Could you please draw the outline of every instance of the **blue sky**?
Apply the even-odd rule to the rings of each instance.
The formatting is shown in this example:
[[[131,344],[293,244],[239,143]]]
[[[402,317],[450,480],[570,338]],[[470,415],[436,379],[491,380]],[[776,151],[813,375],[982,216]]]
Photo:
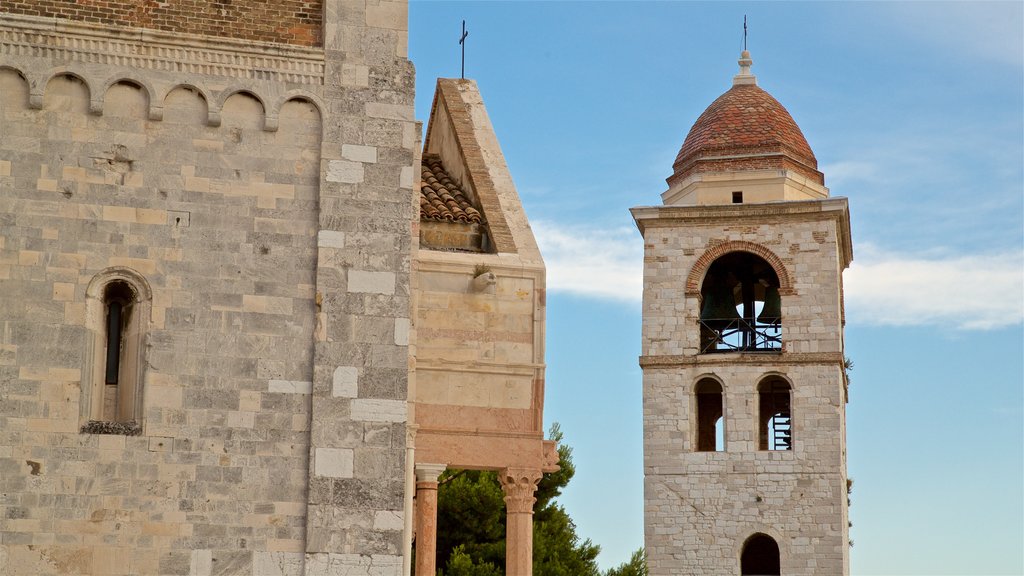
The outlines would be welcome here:
[[[855,480],[851,512],[853,574],[1024,574],[1024,330],[1024,3],[427,2],[413,0],[410,10],[410,55],[417,68],[417,118],[427,120],[436,77],[458,77],[460,20],[467,19],[466,76],[477,81],[547,263],[549,281],[546,420],[560,422],[574,453],[578,473],[561,499],[582,534],[602,546],[601,565],[622,563],[643,542],[641,376],[639,368],[642,243],[627,210],[633,206],[657,204],[684,135],[705,107],[729,87],[742,43],[742,15],[749,16],[749,45],[759,83],[790,110],[813,149],[833,195],[851,199],[855,262],[846,273],[848,355],[855,361],[848,412],[849,475]]]

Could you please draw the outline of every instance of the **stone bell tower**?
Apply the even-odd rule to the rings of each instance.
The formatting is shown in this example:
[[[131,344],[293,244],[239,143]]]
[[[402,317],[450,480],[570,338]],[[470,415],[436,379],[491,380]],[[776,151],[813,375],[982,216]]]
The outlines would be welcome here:
[[[644,239],[643,345],[640,362],[643,372],[646,550],[651,575],[849,574],[845,428],[846,382],[844,364],[842,273],[852,259],[847,199],[830,197],[810,146],[786,109],[756,83],[748,51],[743,51],[732,87],[707,108],[690,130],[677,157],[660,205],[631,210]]]

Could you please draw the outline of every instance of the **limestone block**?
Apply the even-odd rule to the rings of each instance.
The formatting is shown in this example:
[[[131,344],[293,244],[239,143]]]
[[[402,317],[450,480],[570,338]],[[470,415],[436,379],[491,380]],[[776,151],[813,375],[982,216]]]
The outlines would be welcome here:
[[[394,343],[399,346],[407,346],[409,343],[410,319],[406,318],[396,318],[394,322]]]
[[[299,552],[264,551],[253,551],[253,567],[252,576],[302,576],[305,555]]]
[[[384,555],[376,554],[370,555],[352,554],[319,553],[306,555],[306,576],[400,576],[402,572],[402,557],[395,555]]]
[[[346,183],[360,183],[364,181],[365,175],[363,163],[346,160],[331,160],[328,164],[326,179],[329,182]]]
[[[412,106],[401,104],[390,104],[374,102],[366,102],[365,109],[367,115],[372,118],[379,118],[414,122],[414,111]]]
[[[213,556],[212,550],[193,550],[191,553],[191,558],[189,570],[189,576],[212,576]]]
[[[293,394],[302,394],[307,395],[312,393],[312,382],[306,381],[298,381],[270,380],[268,387],[269,392]]]
[[[369,68],[364,65],[349,64],[347,63],[342,65],[341,83],[345,86],[356,86],[365,87],[369,86]]]
[[[342,158],[349,160],[364,163],[377,163],[377,148],[370,146],[350,144],[344,144],[342,147]]]
[[[358,397],[358,368],[349,366],[338,366],[333,373],[332,390],[332,396],[336,397],[353,398]]]
[[[375,512],[373,526],[375,530],[400,530],[404,529],[404,512],[400,510],[395,511],[379,511]]]
[[[340,231],[326,230],[320,230],[318,233],[318,239],[317,244],[319,247],[332,248],[345,248],[345,233]]]
[[[406,422],[408,418],[408,406],[405,400],[365,399],[353,399],[351,405],[351,418],[355,421],[371,422],[375,421],[386,422]]]
[[[348,273],[348,291],[360,293],[391,294],[395,294],[396,278],[395,272],[380,272],[360,270],[350,270]]]
[[[319,476],[337,478],[353,478],[354,452],[352,449],[340,448],[316,448],[314,452],[315,468],[315,474]]]

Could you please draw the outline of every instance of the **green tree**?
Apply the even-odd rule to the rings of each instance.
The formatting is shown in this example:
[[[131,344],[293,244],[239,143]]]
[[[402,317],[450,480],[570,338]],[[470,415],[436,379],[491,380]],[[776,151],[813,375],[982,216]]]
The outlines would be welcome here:
[[[642,547],[633,553],[629,561],[607,571],[604,576],[648,576],[648,572],[646,562],[645,550]]]
[[[491,471],[446,471],[440,479],[438,494],[438,516],[437,565],[442,576],[504,576],[505,556],[505,509],[504,496],[496,474]],[[539,576],[601,576],[595,561],[600,549],[588,539],[581,540],[570,517],[555,501],[575,473],[571,448],[562,443],[563,435],[558,425],[553,423],[548,436],[559,443],[559,471],[545,474],[538,485],[534,510],[534,575]]]

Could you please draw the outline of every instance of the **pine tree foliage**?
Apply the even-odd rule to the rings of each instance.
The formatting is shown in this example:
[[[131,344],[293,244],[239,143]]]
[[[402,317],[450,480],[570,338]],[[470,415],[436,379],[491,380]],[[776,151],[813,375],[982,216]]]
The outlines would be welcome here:
[[[633,553],[629,561],[621,565],[606,572],[605,576],[648,576],[648,571],[646,563],[646,557],[644,548],[640,548]]]

